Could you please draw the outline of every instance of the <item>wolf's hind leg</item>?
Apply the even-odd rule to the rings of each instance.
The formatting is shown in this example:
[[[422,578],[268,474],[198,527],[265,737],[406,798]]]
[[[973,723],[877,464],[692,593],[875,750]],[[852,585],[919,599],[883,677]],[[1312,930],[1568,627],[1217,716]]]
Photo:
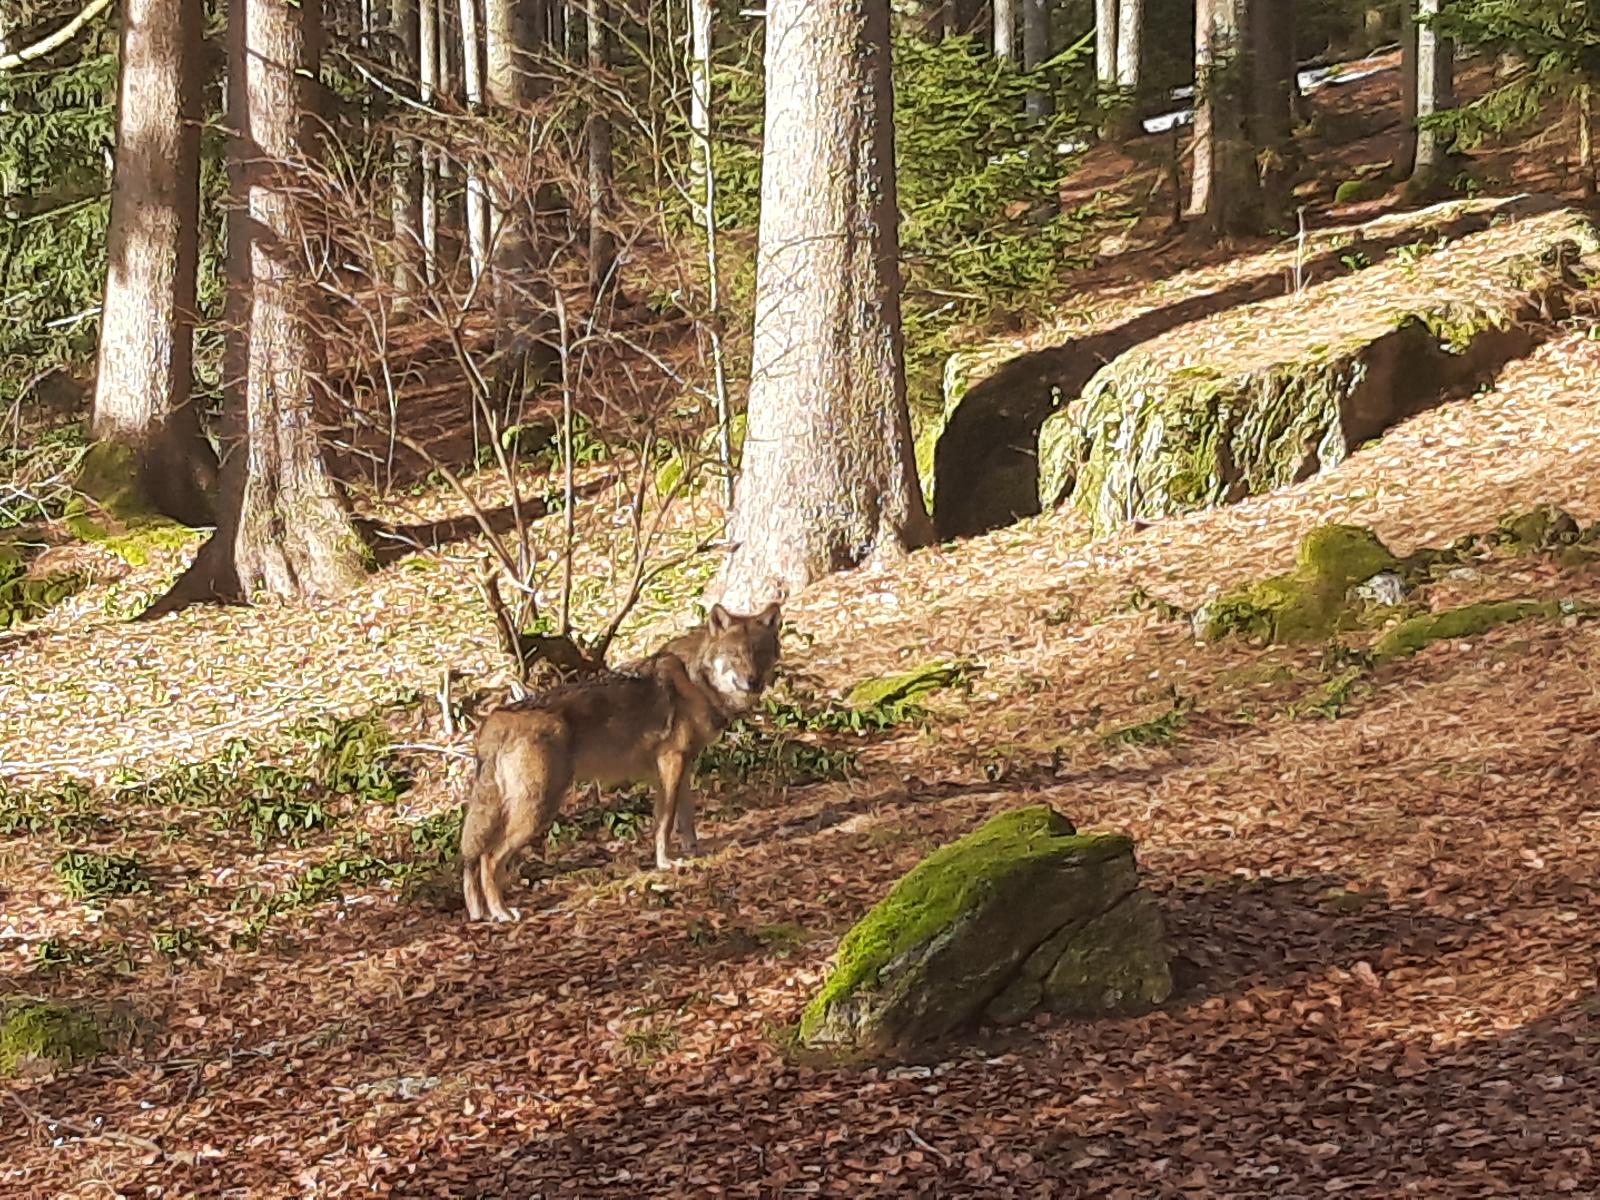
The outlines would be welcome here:
[[[553,822],[570,781],[570,766],[563,768],[562,762],[570,762],[570,754],[549,742],[542,741],[519,747],[510,753],[500,776],[500,784],[506,794],[504,828],[497,844],[480,861],[480,882],[489,911],[496,921],[516,920],[515,912],[506,908],[500,885],[501,870],[525,847],[544,838]]]

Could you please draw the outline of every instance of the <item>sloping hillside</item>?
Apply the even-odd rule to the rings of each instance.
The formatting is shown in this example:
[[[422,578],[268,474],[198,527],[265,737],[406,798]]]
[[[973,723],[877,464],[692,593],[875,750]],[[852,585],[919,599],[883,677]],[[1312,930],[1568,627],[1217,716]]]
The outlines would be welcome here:
[[[0,1186],[15,1196],[134,1194],[650,1195],[1539,1196],[1589,1194],[1600,1126],[1594,947],[1600,943],[1600,696],[1594,682],[1600,627],[1579,618],[1529,619],[1378,666],[1338,695],[1326,687],[1377,632],[1352,631],[1339,648],[1197,644],[1185,615],[1216,590],[1286,569],[1303,534],[1328,521],[1369,525],[1399,553],[1492,528],[1503,513],[1555,501],[1587,527],[1600,518],[1600,342],[1577,320],[1504,369],[1489,390],[1411,418],[1328,473],[1265,496],[1090,541],[1075,517],[1055,513],[815,587],[787,610],[797,709],[814,714],[794,753],[752,734],[712,783],[707,859],[671,877],[646,870],[627,803],[583,798],[515,927],[469,929],[429,868],[463,769],[431,695],[446,667],[466,673],[460,692],[493,680],[493,642],[471,583],[471,544],[387,568],[339,609],[190,611],[145,627],[115,624],[116,595],[155,584],[175,550],[91,586],[0,648],[11,832],[0,841],[0,935],[7,991],[117,1009],[123,1032],[105,1055],[51,1078],[11,1080],[0,1138]],[[797,1058],[786,1037],[841,930],[923,853],[998,810],[1043,798],[1084,826],[1130,831],[1183,958],[1176,998],[1148,1018],[1089,1024],[1050,1021],[977,1039],[928,1064],[864,1069]],[[409,791],[367,774],[296,839],[254,834],[217,762],[233,737],[348,746],[350,727],[290,730],[314,713],[377,706],[399,743],[373,760],[415,775]],[[1600,566],[1583,551],[1506,549],[1439,577],[1422,599],[1433,610],[1504,597],[1600,599]],[[822,695],[933,659],[961,661],[969,686],[929,696],[927,718],[859,737],[816,717]],[[40,791],[69,765],[100,776],[92,792]],[[666,597],[629,634],[644,646],[674,620]],[[117,785],[115,767],[164,772],[161,787]],[[194,669],[195,647],[227,643],[214,668]],[[684,538],[716,517],[708,497],[685,521]],[[86,848],[125,872],[89,878]]]

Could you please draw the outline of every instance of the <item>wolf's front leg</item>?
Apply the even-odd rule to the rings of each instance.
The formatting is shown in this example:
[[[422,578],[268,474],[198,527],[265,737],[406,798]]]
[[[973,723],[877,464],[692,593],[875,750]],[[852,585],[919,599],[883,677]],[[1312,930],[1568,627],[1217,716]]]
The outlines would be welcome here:
[[[669,750],[662,753],[657,761],[658,779],[654,811],[654,846],[656,866],[658,870],[668,870],[683,864],[671,858],[669,851],[670,836],[677,819],[678,804],[685,780],[687,762],[682,754]]]

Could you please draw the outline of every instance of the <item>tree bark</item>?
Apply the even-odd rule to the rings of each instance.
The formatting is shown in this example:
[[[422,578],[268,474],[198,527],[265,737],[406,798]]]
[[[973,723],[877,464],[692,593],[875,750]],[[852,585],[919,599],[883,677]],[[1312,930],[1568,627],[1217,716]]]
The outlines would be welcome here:
[[[1250,72],[1245,35],[1250,26],[1250,4],[1245,0],[1202,0],[1197,4],[1196,71],[1197,75],[1193,149],[1194,165],[1189,215],[1202,218],[1207,228],[1215,235],[1258,233],[1261,222],[1260,187],[1246,122]]]
[[[889,0],[770,0],[767,11],[765,144],[748,433],[728,536],[735,546],[718,583],[722,601],[744,612],[796,591],[823,574],[896,555],[927,541],[932,533],[914,467],[906,398],[900,313]]]
[[[232,292],[248,310],[236,333],[232,359],[244,365],[244,395],[229,423],[229,432],[242,441],[231,449],[222,481],[225,507],[216,532],[193,566],[150,615],[205,595],[248,599],[256,595],[335,597],[362,579],[361,544],[343,500],[323,461],[314,412],[314,384],[320,365],[319,344],[312,330],[318,299],[299,249],[290,164],[314,158],[320,150],[313,92],[320,58],[320,5],[291,6],[276,0],[240,0],[229,15],[230,124],[236,130],[229,160],[244,201],[230,216],[229,241]]]
[[[1418,32],[1412,0],[1404,0],[1401,4],[1401,80],[1401,143],[1396,155],[1395,174],[1399,179],[1408,179],[1414,167],[1416,151],[1416,129],[1418,89],[1417,36]]]
[[[615,284],[612,275],[616,262],[616,246],[612,229],[613,187],[612,134],[610,118],[602,103],[596,99],[590,110],[587,133],[587,172],[589,217],[589,273],[591,288],[597,297]],[[589,0],[586,27],[588,69],[592,78],[599,79],[609,73],[611,7],[603,0]]]
[[[465,194],[467,246],[472,279],[476,280],[487,267],[491,234],[490,209],[482,165],[470,158],[466,164]],[[484,93],[483,65],[484,41],[478,16],[478,0],[459,0],[462,74],[465,99],[468,112],[477,114],[483,111]]]
[[[424,141],[419,147],[421,173],[419,203],[419,233],[423,256],[423,273],[426,283],[431,287],[438,282],[438,168],[434,149]],[[418,61],[419,100],[427,108],[435,104],[439,81],[440,33],[436,0],[420,0],[418,11]]]
[[[1051,57],[1051,14],[1049,0],[1021,0],[1022,18],[1023,66],[1028,71],[1034,71]],[[1054,110],[1054,97],[1041,90],[1030,90],[1026,97],[1026,111],[1031,118],[1040,119]]]
[[[706,162],[709,156],[703,153],[712,136],[711,119],[711,76],[713,61],[713,0],[689,0],[688,11],[691,50],[689,66],[690,76],[690,132],[693,143],[689,170],[692,202],[702,207],[706,204]]]
[[[1119,46],[1119,0],[1095,0],[1095,20],[1096,82],[1102,90],[1114,89],[1117,83]]]
[[[1415,149],[1410,184],[1413,191],[1430,193],[1441,184],[1448,167],[1448,135],[1424,126],[1426,118],[1453,107],[1453,47],[1449,39],[1440,35],[1429,18],[1438,16],[1442,0],[1418,0],[1416,38],[1416,120]]]
[[[198,199],[201,91],[199,60],[203,47],[204,14],[200,0],[128,0],[122,20],[117,141],[107,239],[107,273],[102,308],[92,429],[93,438],[132,450],[142,497],[162,514],[194,526],[211,522],[217,464],[190,396],[199,228]]]
[[[1251,6],[1249,38],[1251,72],[1248,138],[1257,160],[1263,210],[1268,217],[1278,217],[1287,209],[1292,171],[1291,165],[1295,71],[1292,5],[1259,1]]]
[[[997,57],[1011,61],[1016,61],[1017,22],[1017,5],[1020,0],[993,0],[993,50]]]
[[[402,298],[418,292],[424,273],[416,266],[421,244],[421,183],[416,140],[401,132],[394,137],[395,166],[391,198],[391,222],[395,260],[392,275],[394,289]],[[420,0],[390,0],[392,69],[394,79],[420,88]]]
[[[1140,86],[1143,45],[1144,0],[1120,0],[1116,21],[1116,73],[1115,80],[1117,87],[1131,98]]]

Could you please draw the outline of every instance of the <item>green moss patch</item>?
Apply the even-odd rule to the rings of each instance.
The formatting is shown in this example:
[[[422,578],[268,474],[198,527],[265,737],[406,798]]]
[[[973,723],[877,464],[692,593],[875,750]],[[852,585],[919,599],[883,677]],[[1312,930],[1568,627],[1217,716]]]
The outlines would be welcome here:
[[[96,1019],[70,1006],[39,1000],[17,1000],[0,1007],[0,1076],[9,1076],[37,1067],[68,1068],[93,1059],[108,1049],[108,1041],[100,1024]]]
[[[42,575],[31,575],[22,555],[14,546],[0,545],[0,630],[24,624],[37,619],[87,586],[88,577],[78,572],[59,572]]]
[[[1351,587],[1379,573],[1397,568],[1399,561],[1369,528],[1345,525],[1328,525],[1313,530],[1300,542],[1296,570],[1225,592],[1201,610],[1198,631],[1206,641],[1235,635],[1257,641],[1283,643],[1325,639],[1343,627],[1351,613],[1346,597]]]
[[[1406,658],[1439,641],[1459,640],[1481,635],[1499,626],[1529,619],[1593,614],[1596,606],[1551,600],[1521,599],[1478,603],[1412,617],[1383,634],[1373,646],[1374,659],[1380,662]]]
[[[883,709],[912,702],[930,693],[957,685],[966,679],[968,669],[962,664],[941,662],[926,664],[905,672],[862,680],[851,688],[845,702],[855,709]]]

